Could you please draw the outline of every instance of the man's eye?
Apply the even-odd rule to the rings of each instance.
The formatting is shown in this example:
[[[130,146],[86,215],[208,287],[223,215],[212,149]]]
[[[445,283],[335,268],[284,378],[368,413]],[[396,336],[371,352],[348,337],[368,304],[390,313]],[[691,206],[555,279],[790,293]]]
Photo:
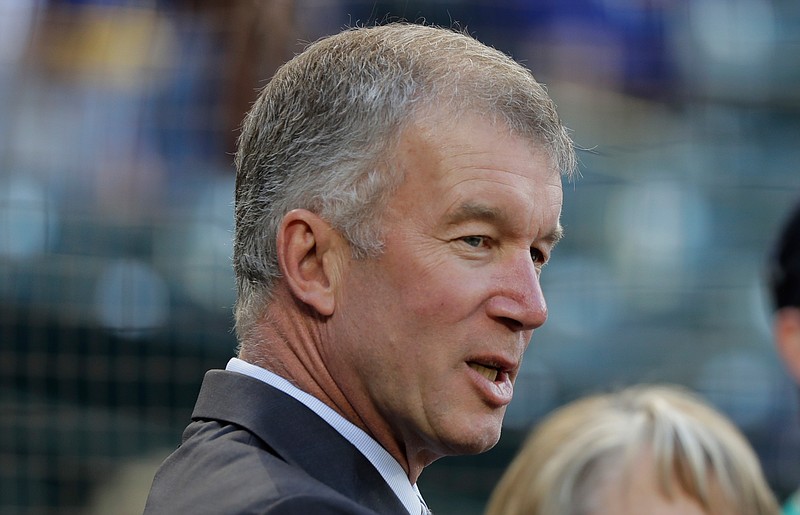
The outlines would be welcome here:
[[[461,239],[468,245],[477,248],[482,246],[485,242],[486,237],[480,236],[466,236]]]
[[[531,248],[530,251],[531,257],[534,263],[543,264],[544,264],[546,259],[544,253],[539,250],[535,248]]]

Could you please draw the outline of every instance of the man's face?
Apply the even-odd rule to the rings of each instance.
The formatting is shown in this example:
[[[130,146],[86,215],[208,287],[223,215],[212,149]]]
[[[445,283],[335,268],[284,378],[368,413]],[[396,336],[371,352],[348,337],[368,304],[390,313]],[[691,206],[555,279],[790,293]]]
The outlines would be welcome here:
[[[477,117],[463,117],[456,122],[436,120],[420,121],[405,131],[393,164],[406,174],[403,184],[387,203],[384,217],[385,249],[379,258],[350,262],[343,272],[330,327],[334,343],[323,350],[330,372],[371,433],[393,454],[428,463],[443,455],[483,452],[496,444],[507,404],[511,401],[514,381],[533,330],[545,322],[548,313],[538,277],[560,234],[559,220],[562,203],[561,176],[550,167],[547,157],[527,141],[513,136]]]

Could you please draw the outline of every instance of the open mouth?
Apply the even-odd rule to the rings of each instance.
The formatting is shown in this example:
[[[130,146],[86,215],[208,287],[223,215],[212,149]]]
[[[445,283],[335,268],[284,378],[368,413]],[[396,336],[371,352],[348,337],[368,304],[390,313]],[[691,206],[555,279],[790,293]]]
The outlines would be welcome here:
[[[488,366],[483,365],[473,362],[467,364],[474,370],[492,382],[496,381],[500,372],[499,369]]]

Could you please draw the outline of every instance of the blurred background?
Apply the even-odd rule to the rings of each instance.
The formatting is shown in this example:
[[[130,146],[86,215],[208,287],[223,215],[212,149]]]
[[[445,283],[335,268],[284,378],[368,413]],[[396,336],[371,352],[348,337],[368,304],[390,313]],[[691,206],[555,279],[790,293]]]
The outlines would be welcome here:
[[[552,316],[533,338],[499,445],[485,455],[442,459],[423,472],[419,486],[437,515],[480,513],[490,491],[530,427],[546,413],[579,395],[641,381],[681,383],[699,393],[737,422],[757,450],[773,488],[782,499],[800,483],[800,422],[798,395],[773,352],[763,266],[769,243],[800,191],[800,4],[792,0],[396,0],[236,0],[90,1],[0,0],[0,512],[7,514],[140,513],[156,465],[178,444],[206,368],[222,368],[235,349],[231,312],[234,296],[231,258],[233,169],[231,156],[242,116],[274,69],[313,40],[351,25],[368,25],[400,19],[459,27],[528,65],[551,92],[581,151],[581,179],[565,186],[563,222],[567,235],[542,277]]]

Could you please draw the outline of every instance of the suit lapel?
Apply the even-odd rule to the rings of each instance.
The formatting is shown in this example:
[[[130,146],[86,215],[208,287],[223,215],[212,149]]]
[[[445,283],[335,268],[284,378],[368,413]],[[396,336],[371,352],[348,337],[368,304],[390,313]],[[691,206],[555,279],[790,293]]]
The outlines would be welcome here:
[[[192,418],[216,420],[236,424],[248,430],[272,448],[277,456],[359,503],[381,513],[407,513],[403,505],[375,468],[356,448],[320,417],[294,398],[257,379],[230,371],[213,370],[206,373]]]

